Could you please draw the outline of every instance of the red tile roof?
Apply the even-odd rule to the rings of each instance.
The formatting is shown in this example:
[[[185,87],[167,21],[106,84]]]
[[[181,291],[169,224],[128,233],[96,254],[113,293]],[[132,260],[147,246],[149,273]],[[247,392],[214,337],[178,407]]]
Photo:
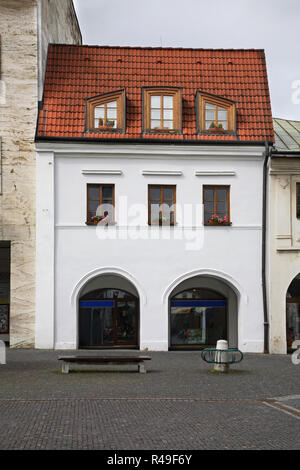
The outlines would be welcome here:
[[[133,139],[175,141],[179,142],[211,140],[230,141],[274,141],[271,109],[264,50],[230,50],[124,47],[61,45],[50,45],[49,49],[42,107],[38,119],[37,138],[42,137],[77,138],[106,140]],[[143,134],[142,125],[142,114],[141,89],[145,86],[167,86],[182,87],[182,102],[183,130],[182,134],[164,135]],[[236,101],[237,119],[237,136],[223,135],[197,135],[195,109],[195,97],[197,89]],[[87,133],[85,129],[85,99],[103,93],[122,89],[126,89],[126,133]]]

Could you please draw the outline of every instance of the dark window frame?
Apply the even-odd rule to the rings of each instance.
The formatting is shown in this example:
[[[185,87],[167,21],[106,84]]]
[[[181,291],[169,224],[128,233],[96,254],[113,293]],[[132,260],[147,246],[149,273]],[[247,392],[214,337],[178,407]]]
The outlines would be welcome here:
[[[174,208],[173,215],[173,222],[170,221],[166,226],[172,226],[176,225],[176,185],[156,184],[149,184],[148,187],[148,225],[151,226],[161,226],[165,225],[163,223],[159,221],[159,224],[153,224],[151,221],[151,188],[160,188],[160,205],[161,207],[164,203],[164,199],[163,194],[164,188],[168,188],[168,189],[172,188],[174,192],[173,193],[173,204]],[[163,218],[163,213],[162,216]]]
[[[237,135],[237,118],[236,105],[235,101],[231,100],[227,98],[216,95],[198,90],[197,90],[195,103],[196,105],[197,133],[205,135],[215,134],[216,135],[220,134],[231,135]],[[220,129],[213,128],[211,129],[206,129],[206,121],[205,116],[206,104],[210,104],[219,107],[225,108],[227,111],[227,123],[228,129],[226,130],[222,128]]]
[[[203,207],[203,225],[206,226],[228,226],[232,225],[230,211],[230,192],[231,186],[229,185],[203,185],[202,195]],[[210,211],[205,211],[205,202],[212,202],[210,201],[205,201],[205,190],[208,189],[213,189],[214,191],[214,201],[213,199],[214,206],[214,210],[212,214],[213,215],[214,214],[218,215],[217,206],[218,201],[217,196],[217,191],[220,189],[226,189],[227,191],[227,213],[226,215],[228,222],[224,223],[218,223],[206,222],[205,220],[205,216],[206,212],[212,212]]]
[[[148,133],[161,134],[159,133],[168,134],[182,134],[182,89],[179,87],[142,87],[143,118],[143,132]],[[161,101],[163,96],[173,96],[173,129],[165,128],[157,128],[151,129],[151,96],[161,96]]]
[[[126,126],[126,101],[125,88],[120,90],[114,91],[94,96],[86,99],[86,117],[85,121],[86,132],[99,133],[124,133]],[[115,128],[110,126],[104,125],[97,128],[94,127],[95,113],[95,108],[100,105],[104,105],[115,100],[117,103],[117,127]]]
[[[86,204],[87,202],[86,209],[86,225],[95,225],[95,224],[89,221],[89,201],[94,199],[89,198],[89,189],[92,187],[96,188],[95,187],[99,188],[99,202],[98,206],[103,204],[103,187],[112,187],[112,201],[113,211],[112,220],[110,220],[110,224],[115,222],[115,184],[109,183],[88,183],[87,186],[87,197]]]

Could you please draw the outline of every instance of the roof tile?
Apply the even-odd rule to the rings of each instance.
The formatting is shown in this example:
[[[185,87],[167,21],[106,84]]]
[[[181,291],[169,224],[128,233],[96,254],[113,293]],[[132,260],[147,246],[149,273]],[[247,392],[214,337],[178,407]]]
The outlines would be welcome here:
[[[50,45],[44,89],[43,108],[39,113],[37,135],[49,137],[78,137],[100,139],[151,139],[189,141],[217,140],[264,141],[274,141],[271,109],[264,50],[247,50],[159,48],[59,45]],[[141,86],[176,86],[182,88],[183,108],[183,134],[159,135],[142,133],[142,113]],[[126,90],[127,107],[126,114],[126,134],[98,133],[85,132],[85,99],[106,92],[122,89]],[[237,116],[237,136],[223,135],[197,135],[195,108],[195,96],[197,89],[228,98],[236,102]]]

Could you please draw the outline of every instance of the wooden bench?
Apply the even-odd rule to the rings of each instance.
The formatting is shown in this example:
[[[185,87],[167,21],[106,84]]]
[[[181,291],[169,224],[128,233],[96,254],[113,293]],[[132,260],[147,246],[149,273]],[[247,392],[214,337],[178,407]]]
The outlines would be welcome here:
[[[104,364],[113,365],[119,365],[138,364],[138,371],[141,373],[146,373],[146,369],[144,363],[147,360],[151,360],[151,357],[147,356],[59,356],[58,360],[62,361],[62,373],[69,373],[69,368],[71,363],[83,364],[94,365]]]

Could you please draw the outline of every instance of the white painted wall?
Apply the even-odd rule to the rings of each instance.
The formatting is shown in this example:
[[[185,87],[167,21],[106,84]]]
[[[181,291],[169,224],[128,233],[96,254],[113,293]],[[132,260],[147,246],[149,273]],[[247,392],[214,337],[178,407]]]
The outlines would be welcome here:
[[[37,198],[37,207],[39,251],[37,255],[37,289],[40,300],[36,314],[37,321],[36,342],[38,348],[48,347],[52,343],[51,330],[43,328],[44,321],[51,324],[52,293],[55,292],[53,347],[59,348],[77,348],[77,296],[87,280],[103,273],[118,273],[129,279],[135,286],[140,295],[140,349],[168,350],[168,296],[180,282],[197,275],[210,276],[232,287],[237,294],[235,301],[238,318],[238,346],[242,351],[263,352],[263,315],[261,277],[261,224],[263,147],[232,147],[117,145],[96,145],[41,144],[37,146],[39,160],[45,163],[48,150],[53,150],[54,173],[50,172],[45,164],[38,165],[37,176],[39,183]],[[142,222],[141,230],[145,237],[173,234],[193,237],[198,236],[204,243],[199,250],[186,250],[187,239],[122,239],[98,240],[96,227],[85,225],[86,215],[86,183],[115,183],[117,207],[119,196],[128,196],[128,205],[139,203],[147,206],[147,184],[177,184],[177,204],[199,204],[198,212],[202,214],[202,184],[231,184],[231,227],[203,227],[201,218],[195,223],[186,222],[178,213],[177,226],[169,228],[147,227],[147,215]],[[55,211],[55,240],[40,235],[50,229],[51,221],[43,216],[44,210],[53,206],[53,196]],[[108,228],[105,233],[120,234],[127,225],[121,222],[122,215],[116,210],[116,225]],[[181,176],[143,175],[143,170],[154,171],[181,171]],[[41,274],[43,262],[55,259],[54,277],[50,268],[48,278]],[[92,170],[121,170],[121,174],[103,175],[85,174]],[[195,176],[195,171],[208,172],[219,172],[220,176]],[[221,176],[225,171],[234,175]],[[53,186],[48,180],[53,177]],[[236,336],[233,327],[232,339]]]

